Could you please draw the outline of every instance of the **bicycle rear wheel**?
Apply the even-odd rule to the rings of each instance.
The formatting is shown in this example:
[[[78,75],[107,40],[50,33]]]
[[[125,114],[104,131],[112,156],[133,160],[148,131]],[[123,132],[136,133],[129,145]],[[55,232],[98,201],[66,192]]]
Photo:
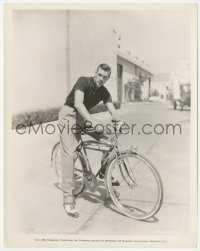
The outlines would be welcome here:
[[[161,207],[163,199],[163,187],[161,179],[157,171],[151,162],[141,155],[135,153],[121,152],[122,160],[118,164],[119,161],[115,158],[107,169],[106,176],[106,180],[107,188],[114,203],[119,210],[124,214],[134,219],[139,220],[144,220],[149,218],[155,215]],[[112,186],[112,178],[119,180],[119,186]]]
[[[84,179],[83,174],[84,161],[83,158],[79,152],[75,152],[74,155],[74,162],[75,160],[74,169],[74,188],[73,192],[74,196],[78,196],[81,192],[82,193],[85,187]],[[62,177],[61,158],[61,150],[60,145],[58,142],[53,148],[51,160],[52,166],[55,170],[56,174],[58,178],[58,183],[60,188],[62,189]]]

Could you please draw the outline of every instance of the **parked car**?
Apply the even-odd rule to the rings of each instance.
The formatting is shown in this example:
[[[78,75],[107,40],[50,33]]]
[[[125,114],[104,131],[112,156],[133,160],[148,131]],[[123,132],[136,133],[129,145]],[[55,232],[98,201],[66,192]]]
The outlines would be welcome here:
[[[176,96],[173,100],[173,105],[174,109],[177,109],[177,106],[179,106],[181,111],[183,110],[184,106],[186,106],[190,107],[191,103],[191,84],[189,83],[183,83],[185,84],[180,84],[179,87],[178,92],[178,96]]]
[[[156,101],[160,101],[160,98],[157,96],[151,96],[150,98],[149,96],[149,101],[152,102]]]

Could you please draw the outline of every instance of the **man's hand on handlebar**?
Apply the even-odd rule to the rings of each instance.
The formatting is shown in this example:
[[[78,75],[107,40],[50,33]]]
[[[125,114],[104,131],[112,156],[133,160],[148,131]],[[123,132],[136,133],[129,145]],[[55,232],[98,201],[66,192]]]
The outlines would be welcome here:
[[[122,128],[124,124],[125,126],[126,122],[122,120],[117,120],[119,121],[113,120],[112,121],[113,125],[116,131],[116,133],[121,134],[123,134],[122,129],[124,128]]]

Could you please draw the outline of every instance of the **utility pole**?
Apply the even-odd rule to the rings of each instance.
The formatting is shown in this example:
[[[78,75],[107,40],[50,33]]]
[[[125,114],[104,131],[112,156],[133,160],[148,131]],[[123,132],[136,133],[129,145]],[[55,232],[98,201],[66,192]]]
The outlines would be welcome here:
[[[148,98],[147,98],[149,101],[151,90],[151,78],[149,76],[148,81]]]
[[[70,10],[66,10],[66,78],[67,92],[69,92],[71,86],[70,79],[71,81],[70,76]]]

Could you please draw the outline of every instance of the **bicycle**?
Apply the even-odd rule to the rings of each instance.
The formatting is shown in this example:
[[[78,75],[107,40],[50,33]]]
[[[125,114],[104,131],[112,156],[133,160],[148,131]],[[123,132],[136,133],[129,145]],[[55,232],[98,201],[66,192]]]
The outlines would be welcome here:
[[[120,212],[129,217],[138,220],[145,220],[155,215],[159,210],[163,201],[163,187],[161,178],[158,172],[152,163],[145,157],[137,152],[137,146],[132,146],[127,150],[120,150],[118,140],[119,134],[115,128],[111,141],[107,142],[105,141],[89,140],[83,141],[82,136],[74,154],[74,159],[75,163],[74,170],[74,189],[73,193],[75,197],[79,195],[90,186],[94,192],[97,188],[97,177],[101,169],[101,167],[95,175],[92,171],[86,150],[89,149],[108,153],[108,157],[105,159],[104,164],[106,168],[105,177],[105,187],[113,202]],[[61,154],[60,144],[59,142],[54,145],[51,156],[52,166],[54,167],[60,183],[62,179],[61,160],[60,152]],[[114,186],[112,183],[113,178],[119,181],[119,186]],[[81,131],[81,136],[87,133],[88,129]]]

